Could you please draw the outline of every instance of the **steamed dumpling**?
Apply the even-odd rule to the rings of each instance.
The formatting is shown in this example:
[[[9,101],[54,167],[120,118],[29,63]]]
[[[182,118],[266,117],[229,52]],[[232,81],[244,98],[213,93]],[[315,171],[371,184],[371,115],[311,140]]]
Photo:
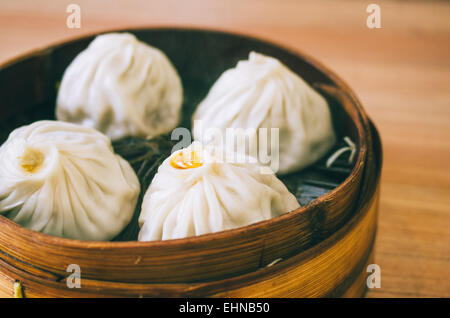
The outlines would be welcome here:
[[[290,193],[282,182],[268,169],[264,169],[250,158],[238,158],[231,153],[209,146],[204,146],[198,142],[194,142],[190,147],[175,152],[163,162],[153,180],[144,197],[139,222],[141,229],[139,235],[139,241],[161,240],[172,239],[194,236],[230,229],[247,225],[272,218],[297,209],[299,204],[295,197]]]
[[[65,72],[58,92],[56,113],[57,119],[80,124],[96,129],[104,133],[112,139],[116,139],[126,136],[152,137],[169,132],[178,125],[183,96],[181,80],[174,67],[163,52],[136,39],[134,35],[127,33],[111,33],[98,36],[91,44],[74,59]]]
[[[7,140],[0,148],[0,213],[24,227],[55,236],[85,240],[110,240],[120,233],[130,221],[134,212],[140,190],[140,184],[134,171],[126,161],[114,153],[109,138],[93,129],[74,124],[55,121],[40,121],[13,131]]]
[[[290,70],[277,59],[253,52],[251,52],[248,60],[238,62],[237,66],[224,72],[215,83],[204,100],[200,103],[193,117],[193,132],[195,140],[200,140],[206,143],[212,141],[206,137],[211,135],[207,133],[208,129],[219,129],[225,137],[226,128],[237,128],[258,130],[260,128],[267,128],[269,132],[271,128],[278,128],[279,138],[279,170],[274,172],[286,173],[301,169],[313,163],[329,151],[335,142],[336,138],[327,101],[313,89],[301,78]],[[270,146],[263,143],[259,139],[259,134],[247,134],[247,144],[257,144],[261,151],[271,156]],[[214,143],[218,140],[233,149],[237,148],[236,144],[215,138]]]

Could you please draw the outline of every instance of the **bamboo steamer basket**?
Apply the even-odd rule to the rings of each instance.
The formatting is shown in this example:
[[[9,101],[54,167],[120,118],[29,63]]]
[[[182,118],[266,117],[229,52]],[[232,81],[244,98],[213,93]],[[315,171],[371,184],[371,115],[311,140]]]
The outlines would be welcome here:
[[[186,101],[197,104],[218,76],[253,50],[277,57],[319,90],[329,100],[336,130],[342,135],[348,135],[355,141],[358,151],[353,169],[350,174],[338,187],[307,205],[280,217],[233,230],[176,240],[152,242],[90,242],[54,237],[23,228],[0,215],[0,296],[12,296],[13,284],[16,280],[21,282],[26,297],[62,297],[135,296],[170,297],[175,296],[269,296],[273,297],[302,296],[360,296],[365,289],[364,266],[372,261],[373,242],[376,230],[379,175],[381,168],[381,149],[378,136],[351,89],[333,73],[310,57],[255,38],[216,31],[172,28],[168,29],[138,29],[130,30],[141,40],[162,49],[171,59],[183,79]],[[95,36],[89,36],[48,47],[15,59],[0,66],[0,95],[4,101],[0,110],[1,122],[18,113],[38,110],[49,104],[53,105],[56,97],[55,85],[70,62]],[[80,289],[69,289],[65,281],[68,264],[77,264],[81,267],[82,285]],[[270,267],[266,266],[281,257],[281,262]]]

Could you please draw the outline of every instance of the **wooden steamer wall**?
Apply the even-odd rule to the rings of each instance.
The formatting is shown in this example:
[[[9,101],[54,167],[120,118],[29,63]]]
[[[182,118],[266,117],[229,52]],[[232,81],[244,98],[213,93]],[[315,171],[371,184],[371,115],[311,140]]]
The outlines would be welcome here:
[[[309,57],[261,40],[221,32],[187,29],[139,29],[131,31],[140,39],[162,49],[174,63],[182,78],[187,102],[195,105],[221,72],[246,56],[252,50],[275,56],[317,88],[330,102],[335,127],[341,135],[348,135],[357,143],[358,153],[351,173],[339,186],[308,204],[280,217],[237,229],[190,238],[153,242],[88,242],[54,237],[26,229],[0,215],[0,297],[14,296],[14,282],[20,282],[25,297],[103,297],[114,296],[137,297],[202,297],[207,296],[232,297],[359,297],[366,291],[367,265],[373,262],[373,252],[376,229],[382,153],[379,136],[351,89],[333,73]],[[32,112],[38,119],[50,117],[56,96],[55,87],[67,65],[92,40],[92,36],[57,45],[16,59],[0,67],[0,95],[3,101],[0,111],[2,127],[6,127],[9,117]],[[68,288],[65,279],[70,274],[66,271],[68,264],[78,264],[81,269],[81,288]]]

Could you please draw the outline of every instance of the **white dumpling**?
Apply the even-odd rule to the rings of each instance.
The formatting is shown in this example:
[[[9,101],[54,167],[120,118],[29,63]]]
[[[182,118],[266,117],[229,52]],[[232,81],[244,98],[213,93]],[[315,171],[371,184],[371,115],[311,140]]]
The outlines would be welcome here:
[[[55,236],[85,240],[110,240],[120,233],[130,221],[134,212],[140,190],[140,185],[135,173],[127,161],[114,153],[110,140],[103,134],[93,129],[69,123],[54,121],[39,121],[30,125],[19,128],[13,131],[7,140],[0,148],[0,212],[13,221],[27,228]]]
[[[286,187],[273,173],[270,169],[265,169],[253,160],[249,158],[233,159],[233,154],[210,146],[203,146],[200,142],[195,142],[188,147],[175,152],[163,162],[153,180],[144,197],[139,222],[141,229],[139,235],[139,240],[144,241],[173,239],[200,235],[239,227],[276,217],[299,208],[299,203]]]
[[[224,72],[215,83],[204,100],[200,103],[193,117],[193,130],[194,138],[205,143],[209,142],[207,130],[212,128],[221,130],[224,136],[226,128],[258,129],[263,128],[279,128],[279,168],[277,172],[282,174],[301,169],[313,163],[328,152],[335,143],[336,138],[333,128],[330,111],[326,100],[313,89],[299,76],[291,71],[277,59],[253,52],[251,52],[248,60],[238,62],[237,66]],[[270,154],[270,146],[260,145],[258,134],[247,135],[247,143],[255,142],[258,147],[264,147],[263,152]],[[221,140],[227,146],[235,149],[236,145],[227,143],[227,141]]]
[[[178,125],[183,96],[181,80],[176,70],[167,57],[163,52],[136,39],[134,35],[127,33],[111,33],[97,36],[92,43],[74,59],[64,73],[58,92],[56,113],[57,119],[80,124],[99,130],[114,140],[126,136],[152,137],[169,132]]]

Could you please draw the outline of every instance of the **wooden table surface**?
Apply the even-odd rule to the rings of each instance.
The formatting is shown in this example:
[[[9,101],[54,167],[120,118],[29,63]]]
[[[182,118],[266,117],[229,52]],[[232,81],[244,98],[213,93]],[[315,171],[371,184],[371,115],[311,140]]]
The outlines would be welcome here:
[[[427,1],[309,1],[287,0],[170,1],[86,1],[76,0],[62,1],[0,0],[0,63],[16,55],[65,39],[112,28],[139,26],[201,26],[241,32],[261,37],[293,47],[315,57],[335,71],[354,89],[381,133],[384,150],[384,157],[379,222],[375,261],[381,268],[381,288],[368,291],[367,297],[450,297],[450,3]],[[81,6],[81,29],[69,29],[66,25],[66,6],[75,2]],[[378,3],[381,9],[381,29],[369,29],[366,25],[368,3]]]

